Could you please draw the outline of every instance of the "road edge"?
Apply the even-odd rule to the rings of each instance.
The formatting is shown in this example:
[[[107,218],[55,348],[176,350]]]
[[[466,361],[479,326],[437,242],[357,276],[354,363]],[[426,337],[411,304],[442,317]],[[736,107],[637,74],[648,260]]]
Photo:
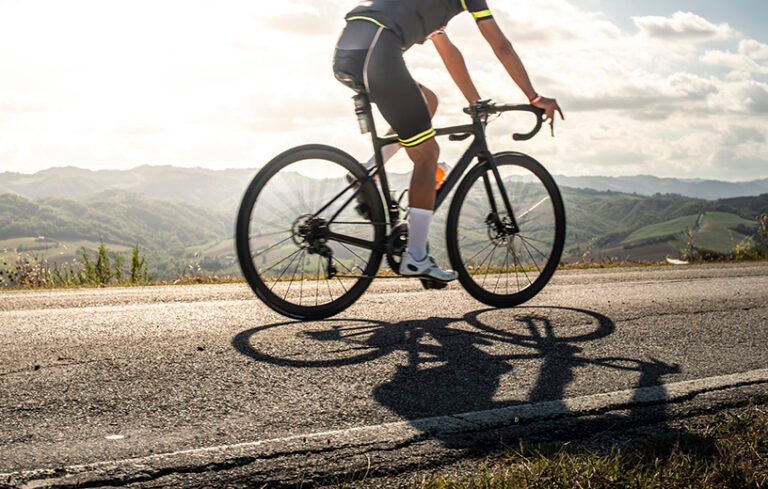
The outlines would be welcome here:
[[[296,477],[302,480],[311,474],[297,475],[306,468],[292,467],[290,460],[302,460],[303,467],[312,457],[333,458],[341,472],[366,470],[351,460],[367,453],[393,452],[413,445],[435,440],[444,443],[448,440],[535,426],[539,428],[550,423],[598,418],[606,416],[629,417],[644,409],[675,404],[685,404],[707,394],[721,394],[720,404],[737,402],[740,397],[733,393],[740,389],[768,385],[768,368],[741,373],[577,397],[561,400],[517,405],[493,410],[472,412],[307,434],[235,444],[192,449],[121,460],[0,474],[0,486],[25,488],[123,486],[187,474],[215,473],[236,470],[241,474],[251,474],[250,482],[277,482]],[[369,467],[372,459],[366,455]],[[350,463],[338,463],[348,458]],[[274,475],[273,466],[280,469]]]

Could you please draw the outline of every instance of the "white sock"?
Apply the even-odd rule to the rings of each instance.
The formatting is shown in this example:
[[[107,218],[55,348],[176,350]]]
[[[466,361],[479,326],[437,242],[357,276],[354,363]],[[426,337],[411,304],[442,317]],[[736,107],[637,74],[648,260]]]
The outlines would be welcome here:
[[[415,260],[420,261],[424,260],[427,255],[427,244],[430,225],[433,215],[433,211],[419,208],[410,208],[408,220],[408,236],[407,251]]]
[[[385,164],[392,158],[401,147],[400,143],[393,143],[395,144],[390,144],[382,148],[382,157]],[[376,163],[375,154],[365,165],[368,170],[374,167]]]

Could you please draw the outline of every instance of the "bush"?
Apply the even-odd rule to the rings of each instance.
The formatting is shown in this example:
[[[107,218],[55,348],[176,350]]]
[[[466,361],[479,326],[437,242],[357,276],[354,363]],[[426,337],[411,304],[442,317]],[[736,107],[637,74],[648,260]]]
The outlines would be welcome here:
[[[0,284],[4,287],[27,288],[39,288],[52,287],[55,283],[47,263],[35,256],[23,256],[19,255],[15,263],[10,265],[6,262],[2,263],[4,269],[0,269]]]
[[[124,259],[120,253],[111,252],[102,241],[94,256],[87,249],[82,248],[79,259],[75,259],[68,263],[50,265],[48,261],[32,255],[19,255],[14,264],[3,263],[0,267],[0,286],[8,288],[29,288],[95,286],[122,285],[139,285],[148,283],[151,279],[147,269],[147,262],[138,244],[132,250],[130,269],[127,274],[123,269]]]

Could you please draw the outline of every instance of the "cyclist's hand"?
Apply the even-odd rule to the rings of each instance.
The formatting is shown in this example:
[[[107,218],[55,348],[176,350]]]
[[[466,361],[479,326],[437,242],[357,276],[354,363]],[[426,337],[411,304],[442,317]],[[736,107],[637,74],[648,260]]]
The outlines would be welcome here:
[[[561,109],[558,104],[556,100],[541,96],[533,105],[544,110],[545,112],[545,120],[548,120],[551,128],[551,133],[554,138],[554,127],[555,117],[554,117],[556,110],[560,115],[562,120],[564,120],[564,116]]]

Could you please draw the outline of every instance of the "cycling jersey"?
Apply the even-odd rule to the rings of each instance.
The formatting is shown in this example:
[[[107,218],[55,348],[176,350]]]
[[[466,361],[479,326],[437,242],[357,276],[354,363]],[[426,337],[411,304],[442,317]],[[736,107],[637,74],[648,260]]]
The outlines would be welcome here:
[[[385,28],[392,30],[402,42],[404,50],[409,48],[414,44],[424,42],[430,34],[443,27],[454,17],[463,11],[469,11],[477,21],[492,18],[492,14],[487,5],[486,0],[365,0],[349,12],[345,17],[347,21],[356,20],[366,20]]]

